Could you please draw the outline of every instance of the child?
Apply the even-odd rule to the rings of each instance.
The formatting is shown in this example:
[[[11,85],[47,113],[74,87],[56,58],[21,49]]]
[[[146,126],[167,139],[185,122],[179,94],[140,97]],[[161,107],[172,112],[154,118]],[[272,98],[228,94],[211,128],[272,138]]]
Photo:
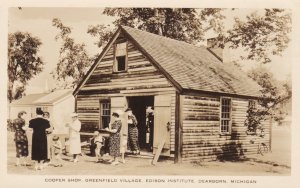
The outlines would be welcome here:
[[[60,141],[58,136],[55,135],[54,137],[53,135],[52,142],[53,140],[52,145],[52,150],[54,155],[53,160],[53,165],[56,167],[61,167],[63,166],[62,161],[61,155],[62,153],[62,145]]]
[[[94,138],[94,144],[96,145],[95,149],[95,153],[98,160],[96,161],[99,162],[102,160],[102,156],[100,152],[102,147],[103,147],[104,143],[103,142],[103,138],[98,131],[95,131],[94,134],[95,135]]]

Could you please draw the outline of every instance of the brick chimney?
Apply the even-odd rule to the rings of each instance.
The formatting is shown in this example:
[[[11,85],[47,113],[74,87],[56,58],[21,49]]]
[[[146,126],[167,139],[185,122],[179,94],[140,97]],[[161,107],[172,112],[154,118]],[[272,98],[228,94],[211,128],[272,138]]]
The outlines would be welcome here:
[[[162,29],[162,23],[164,20],[165,19],[163,15],[159,15],[158,10],[156,7],[154,10],[154,18],[155,18],[157,22],[157,27],[156,25],[157,29],[158,35],[163,36]]]
[[[219,46],[219,42],[217,37],[213,38],[211,38],[207,39],[207,49],[215,56],[221,61],[224,62],[224,48],[223,48]]]

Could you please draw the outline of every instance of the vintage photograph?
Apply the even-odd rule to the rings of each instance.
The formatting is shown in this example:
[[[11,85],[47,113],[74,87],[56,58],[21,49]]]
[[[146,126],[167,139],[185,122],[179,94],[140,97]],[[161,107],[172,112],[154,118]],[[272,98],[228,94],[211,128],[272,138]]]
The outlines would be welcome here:
[[[7,174],[16,175],[87,175],[200,176],[291,176],[292,64],[292,22],[293,10],[284,8],[216,8],[130,7],[41,7],[16,6],[8,8],[7,115]]]

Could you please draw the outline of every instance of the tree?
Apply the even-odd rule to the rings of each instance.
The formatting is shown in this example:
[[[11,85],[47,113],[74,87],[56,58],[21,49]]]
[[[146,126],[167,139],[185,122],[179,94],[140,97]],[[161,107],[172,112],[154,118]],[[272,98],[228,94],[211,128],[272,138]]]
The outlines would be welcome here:
[[[54,39],[62,41],[62,47],[60,48],[59,61],[56,67],[54,72],[52,72],[53,76],[56,80],[62,84],[60,87],[66,88],[71,87],[75,87],[80,81],[87,71],[91,64],[91,60],[88,55],[84,43],[79,44],[75,42],[73,38],[70,37],[71,32],[71,28],[64,25],[59,19],[56,18],[52,20],[52,25],[60,30],[60,33]]]
[[[281,104],[291,100],[292,95],[292,91],[290,79],[283,82],[276,80],[271,72],[261,66],[249,71],[248,75],[253,79],[260,85],[262,89],[261,88],[262,95],[258,101],[260,107],[251,106],[248,110],[247,121],[246,119],[245,125],[251,130],[256,130],[257,127],[261,125],[261,121],[265,120],[267,117],[272,116],[274,120],[279,122],[284,119],[285,114],[282,109],[280,105]]]
[[[102,50],[102,49],[108,42],[113,35],[113,32],[114,28],[111,28],[110,25],[99,24],[94,26],[90,25],[88,28],[88,29],[87,33],[94,37],[98,39],[94,44],[99,48]],[[93,57],[92,58],[93,60],[97,59],[97,58],[99,55],[99,53],[98,53]]]
[[[157,34],[161,33],[164,36],[189,43],[196,44],[203,40],[207,31],[212,30],[216,33],[219,41],[219,46],[223,48],[226,44],[233,49],[241,48],[245,50],[245,55],[241,56],[241,59],[255,60],[264,63],[269,63],[272,55],[280,55],[287,47],[290,40],[288,35],[291,31],[291,15],[289,11],[284,9],[262,9],[247,16],[245,21],[235,17],[233,28],[225,28],[226,12],[232,13],[239,9],[231,9],[209,8],[202,9],[182,8],[106,8],[102,13],[111,16],[118,16],[114,22],[115,26],[124,25],[136,28]]]
[[[104,8],[103,14],[110,16],[117,16],[118,18],[113,22],[115,26],[123,25],[132,27],[147,31],[153,33],[162,35],[170,38],[195,44],[203,40],[204,38],[204,31],[202,22],[196,9],[190,8]]]
[[[8,34],[8,97],[9,103],[16,99],[20,98],[24,95],[26,83],[31,79],[43,70],[44,63],[39,55],[39,49],[42,44],[39,38],[35,37],[30,34],[26,32],[17,32]]]
[[[255,12],[248,16],[245,22],[235,17],[235,23],[232,29],[227,30],[227,36],[224,36],[224,41],[229,44],[231,48],[243,48],[247,53],[246,55],[241,57],[243,59],[254,60],[258,62],[267,63],[271,62],[270,56],[275,55],[281,55],[284,50],[288,47],[289,39],[288,35],[291,31],[291,16],[288,10],[281,9],[265,9],[262,15]]]
[[[87,32],[88,33],[92,36],[94,37],[98,37],[98,41],[94,43],[100,48],[103,47],[110,39],[112,37],[113,33],[113,29],[110,28],[110,25],[105,26],[104,24],[99,24],[95,26],[90,25]]]

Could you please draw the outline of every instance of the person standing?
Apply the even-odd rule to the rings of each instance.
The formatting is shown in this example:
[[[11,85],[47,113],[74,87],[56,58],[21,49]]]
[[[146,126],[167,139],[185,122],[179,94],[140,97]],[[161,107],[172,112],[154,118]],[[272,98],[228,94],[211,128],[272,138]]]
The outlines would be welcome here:
[[[116,165],[120,162],[118,162],[118,158],[120,155],[120,133],[122,125],[122,123],[120,117],[121,112],[117,111],[116,111],[112,113],[112,116],[114,119],[113,123],[111,124],[109,128],[106,128],[107,131],[111,133],[109,140],[109,153],[113,158],[111,165]]]
[[[51,150],[52,142],[52,138],[53,126],[51,126],[50,119],[50,113],[48,112],[44,112],[44,113],[43,117],[47,120],[48,120],[50,124],[50,129],[49,127],[46,131],[47,139],[47,152],[48,156],[47,160],[44,161],[44,164],[48,165],[51,161],[50,161],[52,157],[52,148]]]
[[[40,170],[44,169],[43,168],[41,161],[42,162],[48,158],[47,146],[47,142],[46,129],[50,128],[50,124],[49,121],[43,118],[43,111],[39,108],[37,108],[36,113],[37,113],[37,117],[36,118],[29,121],[29,127],[33,129],[32,144],[32,158],[35,162],[35,170],[41,169]]]
[[[24,111],[22,111],[18,113],[18,118],[13,121],[13,124],[15,132],[14,140],[16,145],[16,166],[20,166],[20,158],[24,159],[23,160],[23,165],[27,165],[28,147],[28,141],[26,133],[25,118],[26,112]]]
[[[78,114],[76,113],[71,113],[72,123],[67,125],[69,128],[69,138],[70,154],[74,155],[73,156],[73,160],[71,160],[75,163],[79,161],[78,159],[78,155],[81,154],[81,146],[80,135],[81,123],[78,119]]]
[[[63,166],[62,161],[61,154],[62,156],[62,143],[60,141],[58,136],[54,135],[52,139],[52,142],[53,140],[51,147],[53,148],[51,149],[53,156],[53,163],[54,167],[61,167]]]
[[[153,150],[153,140],[154,124],[154,112],[152,107],[151,107],[146,110],[147,112],[147,130],[146,134],[149,134],[149,140],[146,141],[146,143],[147,143],[149,147],[148,149],[152,152]]]
[[[128,116],[127,115],[128,119],[127,121],[128,125],[128,142],[129,148],[135,155],[140,154],[140,151],[138,141],[138,131],[137,124],[138,124],[137,120],[135,116],[130,108],[127,108],[125,112],[127,112]]]

